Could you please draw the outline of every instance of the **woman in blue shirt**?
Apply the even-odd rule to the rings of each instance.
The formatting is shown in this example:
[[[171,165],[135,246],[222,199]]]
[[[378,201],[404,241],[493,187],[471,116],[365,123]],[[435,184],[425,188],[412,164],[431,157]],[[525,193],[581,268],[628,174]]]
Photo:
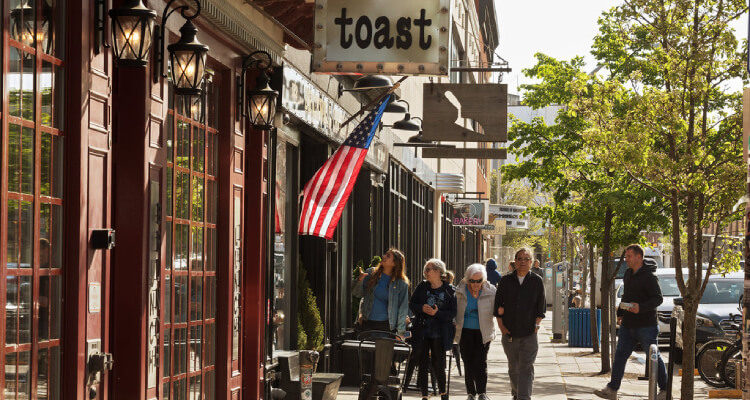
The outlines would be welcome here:
[[[353,287],[353,296],[362,297],[358,320],[363,331],[376,330],[394,332],[402,338],[406,329],[406,319],[408,312],[408,293],[409,281],[405,274],[405,259],[403,253],[397,249],[391,248],[383,255],[379,265],[360,274]]]
[[[449,399],[446,389],[445,352],[451,350],[455,331],[453,320],[456,315],[456,305],[455,288],[449,283],[445,263],[438,259],[431,259],[426,262],[423,273],[425,278],[415,289],[410,301],[410,307],[415,316],[413,332],[415,351],[420,351],[418,380],[423,398],[428,398],[427,379],[427,373],[430,360],[437,379],[442,400]]]
[[[457,307],[455,342],[459,344],[461,356],[464,362],[464,375],[468,400],[489,400],[486,394],[487,378],[487,356],[491,341],[495,338],[495,323],[493,313],[496,287],[488,282],[486,269],[480,264],[472,264],[467,269],[463,280],[456,289]]]

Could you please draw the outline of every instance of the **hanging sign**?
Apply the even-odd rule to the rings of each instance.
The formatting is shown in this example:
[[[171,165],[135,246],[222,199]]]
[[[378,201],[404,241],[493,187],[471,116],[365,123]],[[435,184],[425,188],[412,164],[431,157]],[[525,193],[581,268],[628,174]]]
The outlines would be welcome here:
[[[526,207],[513,205],[505,205],[491,204],[489,207],[489,214],[490,218],[496,218],[505,220],[507,228],[512,228],[529,229],[529,216],[522,217],[522,214],[526,211]]]
[[[450,0],[384,0],[375,2],[343,0],[315,0],[315,28],[312,70],[318,72],[367,74],[365,73],[408,75],[449,75],[449,65],[451,18]]]
[[[481,202],[477,202],[473,203],[455,203],[451,219],[454,226],[467,226],[483,228],[485,225],[487,208],[485,203]]]

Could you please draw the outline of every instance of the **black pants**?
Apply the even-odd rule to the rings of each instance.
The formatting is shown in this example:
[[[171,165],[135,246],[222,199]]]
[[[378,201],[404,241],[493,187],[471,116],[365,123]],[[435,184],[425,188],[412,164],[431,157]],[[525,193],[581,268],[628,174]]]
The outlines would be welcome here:
[[[459,345],[461,356],[464,362],[464,376],[467,393],[471,395],[486,393],[487,377],[487,356],[491,341],[483,345],[483,338],[480,330],[463,328]]]
[[[418,382],[420,386],[422,396],[428,396],[427,373],[429,369],[429,364],[431,363],[438,382],[438,387],[441,394],[446,392],[445,356],[445,352],[442,338],[424,338],[423,340],[421,356],[419,361]]]

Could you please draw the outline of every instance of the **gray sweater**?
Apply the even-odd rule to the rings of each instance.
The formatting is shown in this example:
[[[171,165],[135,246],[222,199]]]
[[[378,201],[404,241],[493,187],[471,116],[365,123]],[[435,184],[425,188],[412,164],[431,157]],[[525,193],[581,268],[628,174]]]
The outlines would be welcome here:
[[[495,336],[495,319],[493,315],[494,300],[496,293],[496,287],[485,281],[482,285],[481,293],[477,303],[478,307],[480,329],[483,340],[483,344],[494,340]],[[464,321],[464,315],[467,304],[467,286],[465,282],[461,282],[456,289],[457,306],[455,343],[460,343],[461,333]]]

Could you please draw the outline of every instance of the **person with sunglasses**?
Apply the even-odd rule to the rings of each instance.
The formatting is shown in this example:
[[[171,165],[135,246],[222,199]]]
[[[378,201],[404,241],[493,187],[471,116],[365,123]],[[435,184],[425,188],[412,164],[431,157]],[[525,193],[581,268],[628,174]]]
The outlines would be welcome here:
[[[514,400],[527,400],[531,398],[534,378],[534,364],[538,350],[538,342],[537,333],[540,327],[541,320],[545,317],[546,305],[544,284],[541,277],[530,272],[533,261],[533,251],[527,247],[523,247],[515,253],[515,271],[505,276],[501,280],[495,297],[494,314],[497,318],[498,326],[502,333],[502,345],[508,360],[508,371],[511,383],[512,396]]]
[[[491,342],[495,337],[495,333],[493,316],[496,287],[488,281],[486,269],[480,264],[472,264],[467,269],[461,282],[456,289],[457,306],[455,343],[459,344],[461,356],[464,363],[464,376],[468,400],[490,400],[486,393],[487,381],[487,357]]]
[[[406,329],[406,320],[408,313],[408,295],[409,281],[405,273],[405,262],[404,253],[392,247],[383,256],[377,267],[368,268],[366,272],[360,272],[359,276],[353,283],[352,294],[357,297],[361,297],[360,308],[357,321],[363,331],[379,330],[380,331],[394,332],[403,339]]]
[[[428,399],[427,374],[431,362],[433,371],[436,376],[439,390],[442,400],[447,400],[448,396],[446,384],[445,357],[445,352],[451,350],[455,332],[455,326],[453,322],[456,315],[456,306],[455,287],[446,281],[449,279],[444,261],[432,258],[425,263],[423,273],[425,278],[415,289],[409,303],[410,308],[415,316],[412,330],[414,351],[420,352],[418,376],[418,381],[423,399]]]

